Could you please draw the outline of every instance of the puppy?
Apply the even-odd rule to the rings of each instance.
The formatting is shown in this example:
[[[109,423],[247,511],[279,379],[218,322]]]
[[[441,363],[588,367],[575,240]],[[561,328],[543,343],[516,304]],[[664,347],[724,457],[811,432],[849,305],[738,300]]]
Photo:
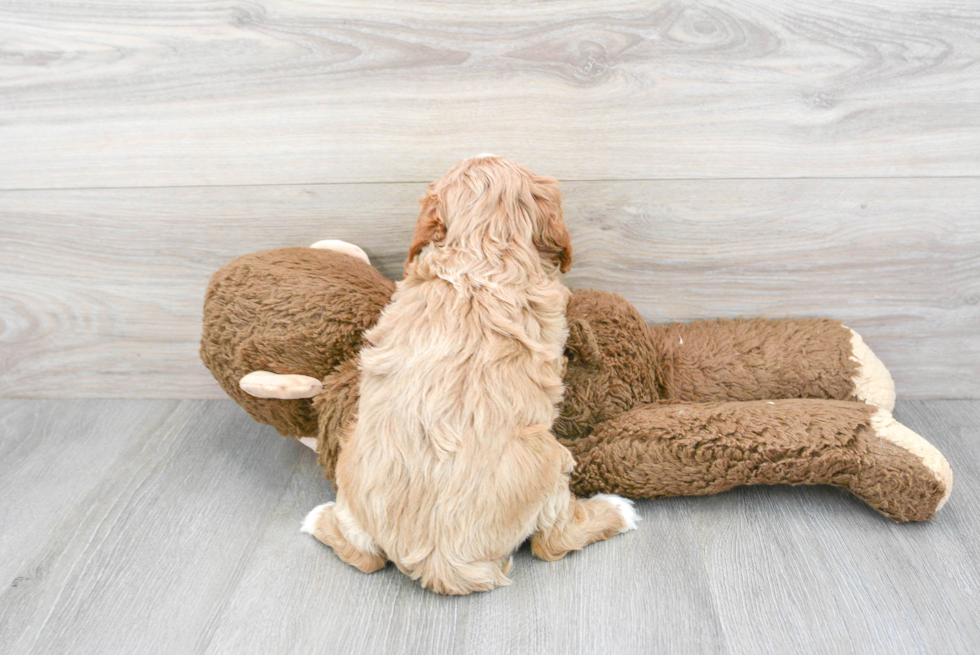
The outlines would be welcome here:
[[[637,518],[630,502],[615,495],[576,500],[567,487],[574,457],[550,432],[562,396],[563,348],[567,332],[565,314],[569,293],[559,278],[571,266],[571,240],[563,222],[558,181],[532,173],[502,157],[483,155],[463,161],[429,187],[422,206],[403,278],[360,354],[361,378],[357,420],[344,436],[336,470],[336,503],[319,506],[308,516],[303,529],[334,549],[339,558],[367,573],[383,568],[388,560],[432,592],[460,595],[507,585],[512,553],[530,536],[534,555],[555,561],[569,552],[635,527]]]

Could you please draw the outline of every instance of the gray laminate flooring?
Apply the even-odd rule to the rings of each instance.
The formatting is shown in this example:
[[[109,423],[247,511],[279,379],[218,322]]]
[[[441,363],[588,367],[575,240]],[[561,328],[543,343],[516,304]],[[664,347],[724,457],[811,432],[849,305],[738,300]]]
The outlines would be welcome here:
[[[568,652],[761,653],[968,653],[980,651],[980,482],[980,401],[900,401],[896,417],[940,446],[954,467],[955,487],[951,500],[932,523],[897,526],[847,494],[832,488],[746,488],[712,497],[640,501],[641,528],[551,564],[535,560],[525,548],[516,556],[513,585],[487,594],[451,599],[426,592],[391,567],[370,576],[355,571],[297,528],[308,509],[333,497],[332,485],[321,478],[312,452],[252,421],[230,401],[98,400],[2,400],[0,414],[0,653],[559,653]]]

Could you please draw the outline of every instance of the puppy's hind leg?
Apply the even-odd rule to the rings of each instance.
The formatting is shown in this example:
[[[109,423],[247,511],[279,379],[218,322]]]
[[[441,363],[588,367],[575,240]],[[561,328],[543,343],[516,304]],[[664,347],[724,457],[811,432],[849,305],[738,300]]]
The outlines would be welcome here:
[[[586,500],[578,499],[565,488],[558,490],[543,511],[539,520],[539,529],[532,537],[531,544],[534,555],[549,562],[563,558],[570,551],[579,550],[591,543],[607,539],[617,534],[635,529],[639,518],[630,500],[614,495],[598,495]]]
[[[330,502],[315,508],[306,516],[300,531],[312,535],[325,544],[331,547],[340,559],[365,573],[371,573],[384,568],[387,560],[378,544],[358,525],[345,504],[341,502],[337,504]]]

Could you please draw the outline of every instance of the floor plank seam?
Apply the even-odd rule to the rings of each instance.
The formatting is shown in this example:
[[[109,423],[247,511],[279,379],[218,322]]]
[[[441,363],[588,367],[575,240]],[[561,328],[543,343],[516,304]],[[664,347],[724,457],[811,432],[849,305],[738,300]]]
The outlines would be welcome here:
[[[81,550],[82,555],[89,553],[81,570],[84,572],[91,562],[100,552],[103,545],[112,533],[112,526],[118,521],[121,514],[118,508],[122,500],[124,508],[136,490],[132,493],[128,493],[125,501],[122,494],[116,497],[89,537],[85,545]],[[68,586],[77,580],[72,577],[83,557],[79,557],[71,566],[63,581],[47,615],[39,627],[28,652],[34,651],[54,613],[58,608],[59,602]],[[160,427],[164,426],[175,413],[179,406],[180,401],[169,403],[169,409],[155,420],[141,429],[138,436],[144,438],[144,444],[142,450],[154,442],[150,438]],[[126,483],[121,487],[122,493],[126,493],[133,482],[139,475],[139,466],[132,473]],[[115,518],[109,528],[103,531],[102,527],[106,521],[115,512]],[[89,515],[99,507],[96,503],[89,508],[87,515]],[[101,532],[101,537],[98,544],[93,549],[92,545]],[[174,444],[168,444],[165,452],[169,452]],[[171,433],[175,426],[171,426],[166,434]]]
[[[725,654],[731,655],[729,644],[732,639],[723,617],[723,613],[715,589],[715,581],[711,575],[707,560],[705,544],[700,523],[696,520],[692,511],[688,508],[688,513],[693,529],[700,561],[711,600],[712,613],[724,640],[723,645]]]
[[[265,537],[275,519],[293,480],[302,466],[302,458],[297,458],[292,471],[286,480],[275,506],[270,513],[262,530],[255,539],[237,574],[235,582],[227,591],[221,611],[216,614],[213,623],[213,628],[205,628],[206,641],[197,652],[204,654],[208,652],[213,642],[214,638],[224,621],[232,601]]]

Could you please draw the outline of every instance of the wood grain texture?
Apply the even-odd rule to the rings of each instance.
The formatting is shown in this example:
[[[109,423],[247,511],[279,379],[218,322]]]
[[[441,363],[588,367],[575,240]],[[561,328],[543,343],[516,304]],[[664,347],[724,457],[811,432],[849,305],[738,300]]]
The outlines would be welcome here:
[[[644,527],[656,536],[651,539],[632,534],[593,545],[554,564],[534,558],[526,546],[517,553],[512,574],[513,584],[490,593],[452,599],[428,593],[392,566],[369,576],[344,565],[320,542],[297,531],[308,509],[334,498],[327,483],[312,484],[319,474],[313,453],[306,455],[230,604],[207,653],[280,652],[285,639],[289,652],[442,653],[723,652],[724,642],[692,528],[690,508],[680,503],[640,504]],[[289,616],[274,632],[254,623],[252,617],[280,614],[283,607],[291,608]]]
[[[391,567],[370,576],[358,573],[297,527],[308,509],[333,497],[332,486],[321,478],[312,452],[251,422],[231,401],[0,400],[0,483],[2,491],[0,555],[0,652],[12,654],[57,652],[194,653],[522,653],[640,652],[699,653],[972,653],[980,649],[980,597],[980,401],[899,401],[895,416],[936,444],[950,459],[956,478],[951,498],[932,523],[898,525],[886,520],[848,494],[828,487],[757,487],[712,496],[639,502],[639,530],[590,547],[555,564],[538,561],[524,548],[516,557],[512,586],[459,599],[430,594]]]
[[[804,653],[972,652],[980,642],[980,629],[975,619],[980,566],[975,545],[967,542],[976,532],[975,485],[970,467],[959,467],[959,454],[966,451],[975,461],[980,427],[976,403],[925,403],[900,402],[895,413],[897,419],[920,431],[950,457],[954,473],[954,495],[932,523],[898,525],[879,515],[849,494],[832,488],[775,487],[764,490],[740,489],[722,496],[708,497],[694,516],[703,538],[706,565],[731,652]],[[948,419],[943,428],[920,418],[922,414],[942,414]]]
[[[954,0],[756,3],[660,1],[486,3],[377,0],[337,3],[287,1],[241,2],[9,2],[0,7],[0,143],[7,155],[0,160],[0,189],[394,181],[429,181],[461,157],[490,150],[569,180],[691,178],[956,176],[980,174],[980,39],[980,5]]]
[[[143,401],[121,404],[108,401],[67,401],[52,406],[24,400],[4,402],[0,414],[0,519],[2,534],[0,541],[0,581],[10,581],[7,586],[20,588],[19,595],[22,601],[30,597],[30,589],[48,573],[45,561],[38,561],[34,550],[39,538],[55,534],[77,508],[78,499],[90,495],[102,480],[106,468],[121,457],[138,437],[156,427],[173,409],[174,403]],[[5,613],[0,619],[0,624],[6,624],[8,618]]]
[[[206,642],[230,590],[234,588],[293,471],[298,454],[289,442],[273,438],[230,403],[158,401],[154,403],[91,401],[84,405],[66,402],[4,404],[3,443],[20,443],[20,447],[3,458],[3,481],[15,493],[4,496],[4,534],[0,556],[7,582],[0,593],[0,650],[6,653],[78,652],[83,653],[182,653],[199,651]]]
[[[829,315],[857,329],[894,373],[900,397],[980,397],[980,196],[980,183],[973,179],[927,179],[910,186],[909,180],[733,180],[633,182],[571,182],[564,185],[566,219],[574,239],[575,259],[567,284],[619,292],[653,323],[756,314],[773,318]],[[339,185],[0,192],[0,397],[223,397],[197,356],[203,291],[212,272],[238,255],[265,248],[306,245],[323,238],[339,238],[362,245],[385,275],[399,277],[424,185],[410,184]]]

